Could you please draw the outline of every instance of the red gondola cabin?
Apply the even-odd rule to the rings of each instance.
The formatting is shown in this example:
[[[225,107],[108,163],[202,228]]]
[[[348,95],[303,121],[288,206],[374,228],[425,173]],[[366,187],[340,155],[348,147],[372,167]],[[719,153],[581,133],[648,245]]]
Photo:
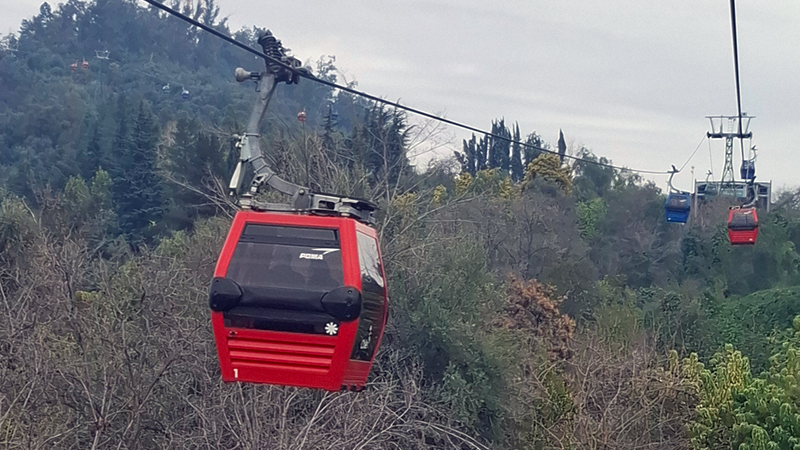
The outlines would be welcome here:
[[[728,234],[731,245],[755,245],[758,232],[758,218],[755,208],[733,208],[729,210],[728,225]]]
[[[223,380],[296,386],[337,391],[342,389],[359,390],[364,386],[383,333],[388,305],[385,277],[375,230],[351,218],[283,213],[241,211],[237,213],[219,258],[209,292],[213,329]]]

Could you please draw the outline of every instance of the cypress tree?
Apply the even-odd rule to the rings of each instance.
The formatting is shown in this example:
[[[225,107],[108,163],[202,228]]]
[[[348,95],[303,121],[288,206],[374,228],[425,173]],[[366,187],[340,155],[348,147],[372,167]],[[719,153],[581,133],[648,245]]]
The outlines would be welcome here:
[[[514,141],[512,145],[511,162],[511,174],[513,181],[518,182],[522,180],[524,176],[524,168],[522,163],[520,133],[518,123],[516,123],[513,138]]]
[[[535,131],[527,136],[526,143],[524,150],[524,166],[526,167],[539,156],[543,152],[537,148],[547,148],[542,139]]]
[[[477,147],[477,171],[485,170],[487,167],[487,161],[489,141],[489,136],[483,136],[480,140]]]
[[[477,171],[477,144],[475,135],[473,132],[471,139],[468,141],[463,139],[463,152],[462,171],[466,172],[474,176]]]
[[[488,146],[488,168],[494,168],[501,167],[502,163],[502,158],[499,152],[498,143],[498,139],[492,138],[488,138],[491,139]],[[498,126],[496,121],[492,121],[491,134],[496,136],[498,133]]]
[[[562,130],[559,130],[558,151],[559,158],[562,163],[564,159],[566,151],[566,145],[564,137]]]
[[[504,118],[499,121],[493,121],[492,126],[492,134],[503,138],[491,138],[489,145],[489,161],[488,166],[491,168],[499,168],[501,173],[508,174],[510,167],[510,142],[505,139],[510,139],[511,135],[504,123]]]

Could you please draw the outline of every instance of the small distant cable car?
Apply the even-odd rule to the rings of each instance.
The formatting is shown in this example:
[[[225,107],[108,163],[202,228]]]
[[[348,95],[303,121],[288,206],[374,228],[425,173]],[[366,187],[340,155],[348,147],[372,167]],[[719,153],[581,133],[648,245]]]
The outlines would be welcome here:
[[[182,89],[181,96],[183,100],[188,100],[189,96],[189,92],[186,88]]]
[[[742,164],[740,168],[740,175],[743,180],[755,180],[755,161],[751,159],[752,160],[746,160],[742,161]]]
[[[676,223],[686,223],[688,219],[690,212],[691,199],[689,193],[681,192],[673,192],[669,194],[665,203],[665,217],[667,222]]]
[[[758,219],[755,207],[735,207],[730,209],[728,220],[728,234],[731,245],[755,245],[758,232]]]
[[[77,71],[78,66],[77,62],[75,62],[70,65],[72,72]]]
[[[83,67],[81,68],[85,70],[89,68],[89,62],[84,59],[81,66]]]
[[[302,111],[297,114],[297,118],[299,122],[304,123],[306,120],[307,116],[305,111]]]
[[[171,89],[169,83],[165,84],[167,85],[162,86],[162,93],[169,94]]]
[[[679,172],[673,164],[670,177],[668,181],[668,185],[670,190],[665,203],[665,218],[667,222],[683,224],[687,222],[689,216],[691,205],[691,198],[689,193],[680,191],[673,187],[672,181],[675,174]]]
[[[209,291],[212,324],[223,380],[316,388],[331,391],[363,389],[384,330],[388,306],[385,277],[375,229],[349,217],[304,215],[289,213],[241,211],[236,215],[216,267]]]

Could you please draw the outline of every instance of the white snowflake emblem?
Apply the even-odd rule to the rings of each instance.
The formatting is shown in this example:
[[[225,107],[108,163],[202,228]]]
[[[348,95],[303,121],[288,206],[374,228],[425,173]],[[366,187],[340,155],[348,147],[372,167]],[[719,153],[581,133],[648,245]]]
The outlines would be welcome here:
[[[330,322],[325,325],[325,332],[329,335],[336,335],[338,332],[338,326],[335,322]]]

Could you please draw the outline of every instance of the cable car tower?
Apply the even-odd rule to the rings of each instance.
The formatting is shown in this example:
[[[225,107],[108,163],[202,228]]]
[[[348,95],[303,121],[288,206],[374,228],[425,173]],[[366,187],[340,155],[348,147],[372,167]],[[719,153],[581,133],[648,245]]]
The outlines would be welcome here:
[[[759,206],[769,210],[771,191],[771,182],[755,182],[755,170],[754,157],[747,159],[744,152],[744,139],[752,139],[752,133],[749,129],[751,120],[756,117],[743,113],[740,120],[739,116],[705,116],[710,121],[711,131],[707,132],[708,139],[725,140],[725,156],[722,176],[719,181],[695,181],[695,195],[700,200],[709,200],[719,197],[732,197],[738,200],[748,199],[754,192],[755,196],[754,202]],[[741,181],[736,180],[734,168],[734,139],[740,139],[742,150]],[[754,147],[749,150],[754,152]]]
[[[736,189],[733,165],[733,147],[735,138],[742,139],[748,139],[752,138],[752,134],[749,130],[750,121],[755,116],[747,116],[744,113],[741,118],[742,124],[737,124],[739,116],[705,116],[710,120],[712,131],[707,132],[707,137],[711,139],[725,139],[725,160],[720,185],[721,192],[728,192],[735,193]],[[728,124],[728,130],[723,132],[723,127],[726,120]],[[718,122],[718,130],[715,126],[715,118]],[[737,125],[741,125],[737,129],[744,131],[736,132]]]

